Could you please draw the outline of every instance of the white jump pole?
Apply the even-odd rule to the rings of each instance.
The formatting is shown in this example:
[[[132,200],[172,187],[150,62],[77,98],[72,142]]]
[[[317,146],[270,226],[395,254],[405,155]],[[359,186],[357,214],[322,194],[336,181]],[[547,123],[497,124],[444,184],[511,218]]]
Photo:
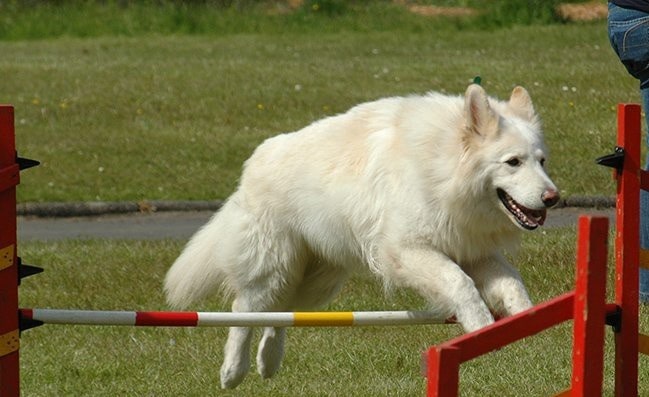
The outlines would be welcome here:
[[[102,311],[47,309],[20,309],[21,318],[47,324],[90,325],[143,326],[174,327],[312,327],[337,326],[388,326],[454,323],[452,320],[442,319],[430,312],[424,311],[373,311],[351,312],[176,312],[150,311],[146,312],[130,311]]]

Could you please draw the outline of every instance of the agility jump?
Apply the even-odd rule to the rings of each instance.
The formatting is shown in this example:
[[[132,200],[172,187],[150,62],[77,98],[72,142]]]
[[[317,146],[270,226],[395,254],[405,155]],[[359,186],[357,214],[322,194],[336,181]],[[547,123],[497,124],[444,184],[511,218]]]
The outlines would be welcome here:
[[[608,219],[583,217],[579,222],[577,269],[577,282],[575,290],[482,329],[433,347],[427,353],[428,396],[457,396],[458,368],[461,363],[564,321],[575,319],[574,335],[572,388],[560,396],[586,396],[601,395],[603,359],[603,337],[605,324],[611,325],[615,333],[616,349],[616,396],[637,396],[638,351],[649,353],[649,338],[638,334],[638,263],[649,264],[649,252],[640,254],[638,240],[639,188],[649,189],[649,177],[639,167],[640,110],[638,105],[620,105],[618,123],[618,149],[606,165],[615,167],[618,184],[617,200],[616,269],[615,303],[605,304],[604,278],[606,262]],[[0,382],[4,396],[19,396],[19,331],[39,323],[83,324],[120,325],[151,326],[199,326],[218,321],[231,325],[234,318],[225,319],[233,313],[161,312],[99,312],[37,309],[19,309],[17,292],[20,279],[38,271],[21,263],[17,255],[15,189],[19,182],[19,174],[30,162],[16,157],[12,106],[0,106],[0,257],[0,339]],[[257,322],[245,326],[273,326],[268,322],[259,321],[260,316],[276,316],[272,321],[283,321],[282,326],[327,326],[392,324],[396,321],[404,324],[445,323],[425,312],[347,312],[343,313],[254,313]]]
[[[615,258],[615,303],[605,304],[606,247],[608,230],[607,219],[580,218],[579,224],[576,290],[565,297],[536,307],[529,312],[529,321],[520,321],[523,314],[497,322],[491,326],[432,347],[427,353],[428,373],[428,397],[449,397],[458,395],[459,364],[560,323],[570,318],[574,318],[573,339],[573,368],[571,388],[557,396],[602,396],[604,325],[610,325],[615,333],[615,396],[638,397],[638,352],[649,354],[649,338],[638,333],[639,266],[649,267],[649,251],[639,251],[639,201],[640,189],[649,190],[649,174],[640,168],[641,106],[633,104],[619,104],[618,109],[618,124],[617,145],[613,154],[598,159],[599,164],[614,168],[617,182]],[[532,315],[534,310],[539,310],[539,316]]]

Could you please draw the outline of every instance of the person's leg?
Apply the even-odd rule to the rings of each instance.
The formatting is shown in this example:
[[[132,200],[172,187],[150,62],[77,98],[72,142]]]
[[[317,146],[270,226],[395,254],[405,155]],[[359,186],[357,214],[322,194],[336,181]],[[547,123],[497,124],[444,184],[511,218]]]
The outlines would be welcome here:
[[[647,191],[641,190],[640,199],[640,245],[642,249],[649,249],[649,192]],[[649,269],[641,268],[639,276],[640,278],[639,291],[640,297],[640,301],[644,303],[649,303]],[[649,128],[649,87],[641,89],[643,110],[645,114],[646,127]],[[644,139],[648,148],[649,146],[649,133],[648,132]],[[648,153],[645,169],[649,170],[649,155]]]
[[[631,75],[639,80],[642,97],[642,107],[645,114],[645,126],[649,129],[649,43],[646,39],[649,34],[649,13],[619,7],[609,2],[608,25],[608,32],[611,45],[623,64]],[[640,246],[644,249],[649,249],[649,192],[640,191]],[[649,303],[649,270],[640,268],[639,281],[640,302]],[[646,146],[649,147],[649,131],[645,137]],[[649,155],[644,169],[649,170]]]

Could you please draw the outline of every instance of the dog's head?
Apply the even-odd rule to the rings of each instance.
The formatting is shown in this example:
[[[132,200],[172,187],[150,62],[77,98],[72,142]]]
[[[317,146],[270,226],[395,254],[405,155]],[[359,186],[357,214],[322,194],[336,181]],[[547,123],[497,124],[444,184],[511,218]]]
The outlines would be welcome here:
[[[527,91],[521,87],[515,87],[508,102],[490,100],[482,87],[476,84],[469,86],[465,94],[464,110],[465,114],[464,142],[466,154],[477,158],[481,173],[487,186],[484,186],[489,199],[510,218],[514,224],[523,229],[532,230],[543,224],[546,217],[546,209],[555,205],[560,200],[557,188],[547,174],[545,168],[547,153],[540,127],[531,99]]]

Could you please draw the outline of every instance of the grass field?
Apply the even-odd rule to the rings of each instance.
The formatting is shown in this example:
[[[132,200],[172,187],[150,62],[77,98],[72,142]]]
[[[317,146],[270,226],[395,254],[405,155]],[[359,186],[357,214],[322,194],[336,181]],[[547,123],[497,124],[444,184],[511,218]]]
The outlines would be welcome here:
[[[474,76],[481,75],[487,91],[504,99],[517,83],[528,88],[543,120],[552,156],[549,167],[564,196],[615,193],[610,171],[594,166],[594,157],[611,152],[615,139],[615,104],[638,100],[636,81],[628,77],[607,43],[605,23],[529,25],[473,20],[433,20],[400,13],[382,3],[365,13],[333,12],[342,1],[329,0],[318,15],[313,7],[288,17],[195,9],[133,8],[123,14],[101,4],[113,6],[118,2],[88,2],[88,7],[34,7],[27,10],[11,8],[16,2],[0,3],[0,102],[14,104],[19,154],[43,161],[41,166],[21,174],[20,202],[119,200],[223,199],[235,188],[243,161],[263,139],[345,110],[362,101],[434,90],[461,95]],[[116,395],[187,396],[420,396],[426,387],[419,368],[420,353],[429,346],[460,334],[458,326],[435,326],[352,329],[291,329],[286,359],[278,378],[264,382],[254,373],[235,391],[218,392],[218,372],[225,329],[151,329],[47,326],[23,333],[21,351],[22,384],[25,396],[112,396]],[[185,242],[67,241],[19,244],[24,261],[46,267],[46,273],[24,281],[20,290],[22,307],[146,310],[166,309],[161,289],[162,278]],[[547,396],[566,388],[569,383],[571,326],[567,324],[461,366],[461,391],[466,396]],[[526,235],[518,263],[535,301],[542,301],[572,288],[575,234],[571,229],[555,229]],[[423,301],[408,291],[397,291],[387,300],[375,280],[360,275],[327,310],[424,309]],[[606,396],[612,393],[612,343],[607,343]],[[649,361],[641,359],[641,395],[649,395]],[[226,310],[229,304],[214,299],[201,305],[200,310]],[[644,306],[641,327],[649,331],[648,309]],[[447,0],[443,5],[460,5],[477,2]]]
[[[263,381],[253,372],[236,391],[219,391],[218,373],[226,329],[192,329],[61,326],[50,325],[25,332],[22,337],[21,357],[23,394],[27,396],[111,396],[115,395],[196,396],[208,395],[245,396],[418,396],[424,395],[425,381],[420,374],[420,353],[430,346],[460,334],[460,327],[440,325],[404,327],[334,328],[290,329],[286,357],[281,371],[273,380]],[[31,262],[45,266],[47,272],[23,282],[20,290],[22,306],[126,310],[166,310],[161,288],[164,272],[182,247],[178,241],[147,242],[65,241],[57,243],[24,243],[21,254]],[[572,323],[559,326],[461,366],[461,391],[463,396],[549,396],[569,386]],[[527,233],[520,256],[516,260],[529,287],[533,300],[539,302],[573,289],[575,232],[571,229],[550,229],[543,233]],[[421,299],[407,291],[398,290],[386,299],[378,282],[360,275],[352,281],[328,310],[377,310],[426,309]],[[606,395],[612,394],[612,340],[607,330]],[[649,394],[649,360],[641,357],[641,395]],[[200,310],[225,310],[228,303],[213,299],[199,305]],[[649,308],[644,306],[640,329],[649,332]]]
[[[0,39],[9,40],[36,39],[66,36],[81,37],[96,37],[104,35],[137,36],[153,33],[159,34],[208,35],[218,36],[238,34],[275,34],[294,33],[319,34],[343,31],[356,32],[391,31],[396,33],[409,32],[430,32],[442,27],[492,29],[516,25],[559,23],[564,21],[554,9],[559,3],[580,2],[585,0],[516,0],[494,1],[472,0],[202,0],[194,1],[172,0],[143,1],[127,0],[46,0],[42,1],[9,1],[0,3],[0,11],[3,17],[0,27]],[[436,12],[432,13],[420,10],[429,7],[462,9],[462,13]],[[412,7],[419,8],[419,12],[411,12]]]
[[[263,139],[282,132],[295,130],[317,119],[344,111],[357,103],[382,97],[438,90],[461,95],[473,77],[481,74],[486,90],[497,97],[506,98],[514,84],[527,86],[542,118],[552,155],[549,168],[563,195],[614,194],[609,171],[595,166],[592,160],[613,150],[615,131],[615,105],[619,102],[638,101],[637,83],[627,75],[609,47],[603,23],[586,24],[521,26],[487,31],[441,27],[435,32],[344,32],[225,35],[157,35],[0,41],[0,75],[0,101],[16,106],[18,148],[22,154],[41,160],[43,165],[24,174],[19,195],[20,202],[110,200],[223,199],[235,188],[242,163]]]

